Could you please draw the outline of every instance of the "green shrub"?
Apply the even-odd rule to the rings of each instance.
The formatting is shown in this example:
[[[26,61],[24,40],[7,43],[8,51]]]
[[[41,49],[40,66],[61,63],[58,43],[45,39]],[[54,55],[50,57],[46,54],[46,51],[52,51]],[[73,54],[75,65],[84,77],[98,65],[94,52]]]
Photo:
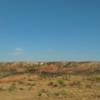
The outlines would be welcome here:
[[[40,73],[40,77],[46,78],[49,77],[49,73],[45,72],[41,72],[43,73]]]
[[[63,80],[59,80],[57,81],[58,85],[63,86],[65,86],[65,81]]]

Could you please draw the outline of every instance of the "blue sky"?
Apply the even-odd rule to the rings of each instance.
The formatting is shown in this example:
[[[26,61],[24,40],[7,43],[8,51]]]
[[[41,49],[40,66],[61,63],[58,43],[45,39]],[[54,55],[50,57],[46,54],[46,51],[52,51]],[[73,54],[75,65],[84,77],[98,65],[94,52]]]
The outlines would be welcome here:
[[[41,61],[54,60],[100,60],[100,0],[0,0],[0,61],[22,60],[31,60],[36,61],[43,60]]]

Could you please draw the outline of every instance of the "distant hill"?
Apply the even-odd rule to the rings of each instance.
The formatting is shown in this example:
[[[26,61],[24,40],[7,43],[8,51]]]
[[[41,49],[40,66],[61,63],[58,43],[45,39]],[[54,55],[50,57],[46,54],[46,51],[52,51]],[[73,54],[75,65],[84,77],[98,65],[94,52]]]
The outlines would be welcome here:
[[[29,62],[7,62],[5,63],[1,62],[0,65],[0,76],[1,78],[4,77],[11,75],[19,74],[28,73],[33,73],[38,74],[42,73],[57,74],[59,75],[64,74],[70,74],[68,73],[73,74],[94,74],[92,73],[96,74],[100,73],[100,62],[39,62],[35,63]]]

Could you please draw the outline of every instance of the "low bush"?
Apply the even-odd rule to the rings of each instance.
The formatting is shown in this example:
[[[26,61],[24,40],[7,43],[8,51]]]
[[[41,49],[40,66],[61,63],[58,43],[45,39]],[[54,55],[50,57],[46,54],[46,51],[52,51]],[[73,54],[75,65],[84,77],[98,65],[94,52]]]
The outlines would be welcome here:
[[[46,89],[42,89],[38,92],[38,96],[48,97],[49,95],[48,91],[44,90]]]
[[[12,91],[16,90],[16,85],[15,84],[11,84],[11,85],[8,89],[8,91]]]
[[[65,97],[68,95],[67,91],[63,90],[62,90],[52,93],[56,96],[60,96]]]
[[[74,81],[72,82],[68,85],[73,86],[80,87],[81,86],[81,82],[79,81]]]
[[[61,86],[66,86],[65,81],[60,79],[61,80],[57,80],[57,84]]]

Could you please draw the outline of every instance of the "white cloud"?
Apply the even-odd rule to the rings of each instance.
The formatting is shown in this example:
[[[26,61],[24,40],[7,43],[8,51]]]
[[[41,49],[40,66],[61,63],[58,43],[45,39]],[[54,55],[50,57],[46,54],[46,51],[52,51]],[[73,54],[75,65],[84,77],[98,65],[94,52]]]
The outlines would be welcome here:
[[[23,49],[21,48],[15,48],[16,51],[23,51]]]
[[[15,48],[12,52],[11,54],[10,52],[10,55],[17,56],[23,55],[24,53],[24,49],[20,48]]]

